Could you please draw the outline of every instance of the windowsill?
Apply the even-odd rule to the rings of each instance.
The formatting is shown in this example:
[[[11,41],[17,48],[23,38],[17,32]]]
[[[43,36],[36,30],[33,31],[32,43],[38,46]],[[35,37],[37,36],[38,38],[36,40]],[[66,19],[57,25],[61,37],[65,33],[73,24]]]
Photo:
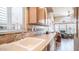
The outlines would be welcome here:
[[[2,30],[4,31],[0,31],[0,34],[7,34],[16,33],[20,33],[24,31],[22,30]]]

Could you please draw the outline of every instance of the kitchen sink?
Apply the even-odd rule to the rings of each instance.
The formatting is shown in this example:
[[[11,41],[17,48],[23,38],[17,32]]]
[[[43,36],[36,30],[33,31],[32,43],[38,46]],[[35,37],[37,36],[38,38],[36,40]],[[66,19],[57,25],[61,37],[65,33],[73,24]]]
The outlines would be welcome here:
[[[32,50],[44,42],[44,40],[42,39],[37,38],[33,37],[28,37],[23,39],[22,39],[19,41],[18,41],[16,45],[17,45],[28,50]]]
[[[37,38],[33,37],[27,37],[25,38],[15,42],[4,44],[0,45],[0,52],[1,50],[4,51],[22,51],[27,50],[25,51],[31,50],[35,50],[33,49],[37,47],[41,45],[40,44],[44,43],[44,40],[42,39]]]

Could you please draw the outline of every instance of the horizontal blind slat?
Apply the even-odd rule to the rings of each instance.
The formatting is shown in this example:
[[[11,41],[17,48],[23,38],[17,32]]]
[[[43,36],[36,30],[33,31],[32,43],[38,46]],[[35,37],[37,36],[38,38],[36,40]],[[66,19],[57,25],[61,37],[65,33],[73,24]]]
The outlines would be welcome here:
[[[7,19],[7,7],[0,7],[0,22],[4,22],[3,21],[5,22]]]

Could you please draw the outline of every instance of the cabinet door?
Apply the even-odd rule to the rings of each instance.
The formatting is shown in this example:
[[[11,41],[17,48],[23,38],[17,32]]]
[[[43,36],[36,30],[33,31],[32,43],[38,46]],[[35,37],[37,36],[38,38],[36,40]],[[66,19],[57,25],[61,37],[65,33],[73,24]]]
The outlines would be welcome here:
[[[40,21],[45,20],[45,9],[43,8],[38,8],[38,22],[42,22]]]
[[[29,14],[28,12],[29,16],[28,23],[31,23],[29,24],[33,23],[37,23],[37,8],[35,7],[30,7],[29,10]]]

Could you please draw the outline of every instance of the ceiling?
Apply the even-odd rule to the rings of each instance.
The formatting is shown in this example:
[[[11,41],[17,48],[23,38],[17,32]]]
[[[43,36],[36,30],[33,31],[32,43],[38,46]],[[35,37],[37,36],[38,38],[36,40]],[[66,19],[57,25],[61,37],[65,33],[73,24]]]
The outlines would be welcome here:
[[[53,10],[53,15],[57,17],[60,16],[64,16],[73,15],[74,11],[72,7],[54,7],[52,8]]]
[[[58,22],[63,20],[64,19],[66,20],[67,18],[65,18],[66,17],[73,17],[74,13],[74,8],[70,7],[48,7],[47,9],[48,13],[52,13],[51,16],[53,16],[56,22],[57,21]],[[71,19],[69,18],[68,18],[68,19]]]

